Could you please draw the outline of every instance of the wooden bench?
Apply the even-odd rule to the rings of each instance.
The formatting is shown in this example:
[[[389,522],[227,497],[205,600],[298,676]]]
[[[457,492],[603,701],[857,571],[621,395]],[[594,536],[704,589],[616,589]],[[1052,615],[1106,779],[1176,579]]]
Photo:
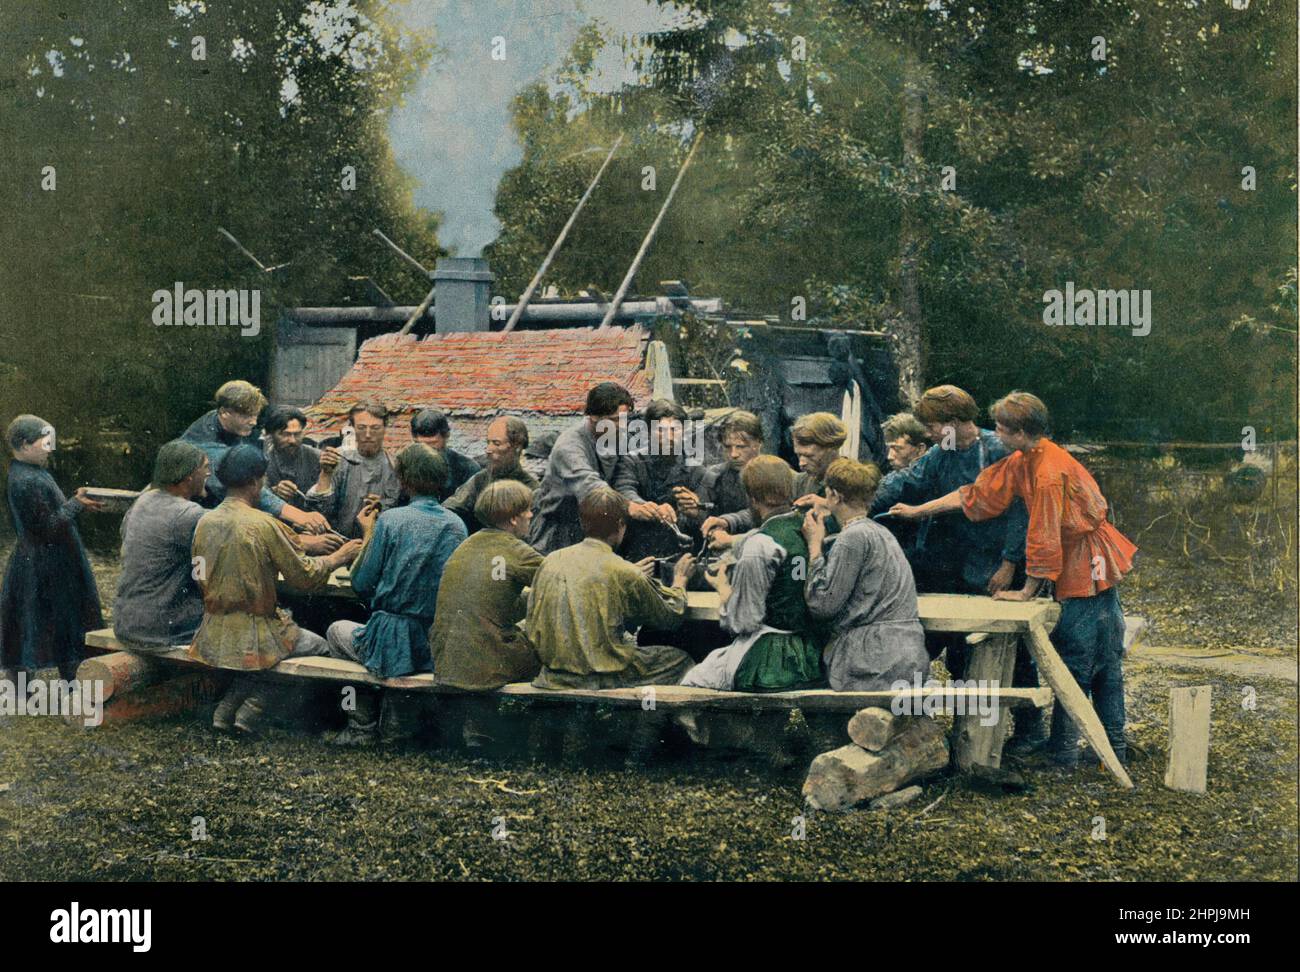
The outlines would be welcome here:
[[[676,685],[665,685],[599,690],[577,689],[541,689],[527,683],[513,683],[489,693],[477,693],[435,684],[431,672],[379,680],[361,665],[345,660],[316,656],[285,659],[273,668],[251,673],[268,679],[313,680],[450,696],[494,696],[569,704],[578,701],[598,702],[614,707],[661,708],[671,710],[713,709],[717,711],[748,712],[800,709],[808,711],[852,713],[869,706],[889,707],[895,698],[919,706],[928,698],[974,703],[982,699],[997,699],[1000,705],[1045,707],[1052,699],[1049,688],[948,689],[941,686],[898,691],[840,692],[824,689],[771,693],[726,692]],[[105,699],[142,688],[176,670],[218,671],[192,658],[184,647],[158,652],[135,652],[118,640],[110,628],[87,632],[86,645],[112,653],[83,661],[77,677],[104,681]]]
[[[1132,788],[1132,781],[1116,757],[1092,705],[1050,642],[1049,633],[1059,618],[1060,606],[1043,598],[1020,603],[972,595],[930,594],[918,596],[919,619],[926,630],[978,635],[966,672],[959,677],[1000,686],[981,690],[938,686],[876,692],[836,692],[829,690],[757,694],[668,686],[605,690],[543,690],[524,683],[504,686],[495,695],[531,701],[556,702],[594,701],[610,706],[675,709],[684,713],[703,710],[760,712],[781,709],[849,713],[871,705],[888,707],[896,700],[910,699],[913,711],[923,711],[926,698],[967,699],[967,712],[979,710],[979,699],[998,699],[999,717],[991,726],[972,714],[957,716],[954,738],[955,759],[962,769],[974,764],[999,765],[1009,711],[1014,705],[1044,706],[1053,698],[1070,714],[1085,739],[1124,788]],[[481,695],[434,685],[430,674],[378,681],[359,665],[344,661],[317,657],[286,660],[263,673],[268,678],[306,678],[374,685],[390,689],[431,692],[441,695]],[[1048,687],[1035,689],[1010,688],[1016,648],[1022,642],[1031,653]],[[717,595],[711,592],[687,592],[686,621],[717,622],[719,605]],[[203,667],[181,649],[151,656],[160,663]],[[329,579],[330,593],[353,598],[349,576],[342,570]],[[107,630],[88,633],[87,645],[111,650],[121,647]],[[150,658],[136,654],[135,670],[147,671]],[[105,699],[112,693],[106,684]]]

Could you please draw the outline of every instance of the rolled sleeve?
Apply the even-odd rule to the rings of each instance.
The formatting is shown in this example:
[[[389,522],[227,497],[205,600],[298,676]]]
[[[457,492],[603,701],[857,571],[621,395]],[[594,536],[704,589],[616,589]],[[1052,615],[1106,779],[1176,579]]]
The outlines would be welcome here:
[[[269,514],[278,517],[286,504],[284,500],[277,496],[269,489],[264,486],[261,493],[260,500],[260,508]]]

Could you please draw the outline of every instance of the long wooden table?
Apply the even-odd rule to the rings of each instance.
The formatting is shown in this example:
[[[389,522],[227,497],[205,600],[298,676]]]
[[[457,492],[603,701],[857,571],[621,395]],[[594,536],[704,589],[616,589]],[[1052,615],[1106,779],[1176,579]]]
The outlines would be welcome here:
[[[1017,643],[1025,644],[1045,681],[1105,766],[1126,789],[1134,785],[1114,752],[1093,706],[1051,643],[1049,634],[1059,619],[1060,607],[1053,601],[1040,598],[1025,602],[1003,601],[983,596],[948,594],[923,594],[918,597],[918,614],[925,631],[988,635],[973,646],[967,671],[953,675],[968,680],[996,681],[1005,687],[1011,684]],[[993,727],[983,727],[971,716],[958,717],[956,746],[959,765],[970,763],[999,764],[1005,733],[1005,719],[1010,716],[1004,710]],[[719,598],[714,591],[687,592],[686,619],[695,622],[718,622]],[[333,573],[323,595],[354,598],[347,567]]]
[[[1093,706],[1051,643],[1049,635],[1059,619],[1060,607],[1054,601],[1039,598],[1023,602],[997,600],[983,596],[948,594],[923,594],[918,596],[918,615],[925,631],[993,635],[974,644],[966,672],[953,675],[968,680],[996,680],[1002,685],[1012,684],[1016,644],[1023,642],[1054,695],[1108,769],[1126,789],[1134,785],[1114,752]],[[966,761],[998,765],[1005,734],[1003,719],[990,731],[968,716],[959,718],[957,737],[959,766]],[[716,592],[688,592],[687,618],[701,621],[717,621],[719,602]]]

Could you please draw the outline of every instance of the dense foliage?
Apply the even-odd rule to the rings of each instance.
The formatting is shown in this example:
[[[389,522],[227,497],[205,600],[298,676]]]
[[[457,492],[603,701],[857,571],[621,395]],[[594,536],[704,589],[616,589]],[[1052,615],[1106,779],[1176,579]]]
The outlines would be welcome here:
[[[371,274],[391,293],[413,303],[428,285],[370,234],[378,225],[430,264],[437,251],[435,219],[412,206],[409,180],[397,170],[389,150],[385,115],[412,83],[431,53],[428,40],[399,33],[383,0],[173,3],[28,0],[0,13],[0,173],[0,252],[0,412],[33,411],[54,422],[62,441],[82,439],[83,458],[113,485],[126,485],[83,451],[91,445],[135,452],[127,465],[137,482],[156,448],[204,411],[217,384],[233,376],[265,381],[277,304],[374,302],[358,275]],[[178,282],[194,288],[260,288],[261,332],[248,338],[232,327],[156,327],[151,295]],[[272,271],[264,273],[217,232],[226,228]],[[355,167],[355,189],[345,184],[345,166]]]
[[[1177,0],[968,4],[938,0],[694,0],[682,25],[636,44],[590,29],[558,76],[521,94],[514,110],[525,158],[501,183],[496,208],[505,230],[490,251],[503,291],[520,291],[601,159],[590,147],[629,136],[549,278],[563,290],[593,284],[607,293],[618,283],[699,125],[708,135],[639,277],[643,292],[665,278],[687,279],[695,291],[789,320],[800,295],[823,321],[861,324],[917,337],[922,380],[960,382],[986,401],[1014,386],[1035,389],[1048,401],[1064,428],[1121,438],[1238,437],[1248,424],[1263,438],[1293,431],[1296,309],[1295,6],[1283,1]],[[1043,323],[1044,294],[1071,281],[1079,289],[1150,289],[1153,324],[1144,338],[1117,327],[1052,328]],[[617,43],[639,68],[639,81],[610,91],[600,81],[601,47]],[[646,165],[657,168],[654,192],[642,188]]]

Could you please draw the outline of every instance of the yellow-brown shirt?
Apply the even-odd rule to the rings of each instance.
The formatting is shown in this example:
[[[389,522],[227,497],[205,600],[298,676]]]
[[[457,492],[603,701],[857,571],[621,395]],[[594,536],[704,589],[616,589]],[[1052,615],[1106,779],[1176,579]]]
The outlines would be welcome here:
[[[274,666],[291,652],[299,630],[289,613],[277,607],[277,571],[291,588],[305,592],[324,587],[331,573],[321,559],[305,556],[291,530],[273,517],[234,498],[228,498],[200,519],[193,538],[194,571],[204,596],[204,618],[189,650],[192,657],[215,667],[243,670],[259,670]]]

